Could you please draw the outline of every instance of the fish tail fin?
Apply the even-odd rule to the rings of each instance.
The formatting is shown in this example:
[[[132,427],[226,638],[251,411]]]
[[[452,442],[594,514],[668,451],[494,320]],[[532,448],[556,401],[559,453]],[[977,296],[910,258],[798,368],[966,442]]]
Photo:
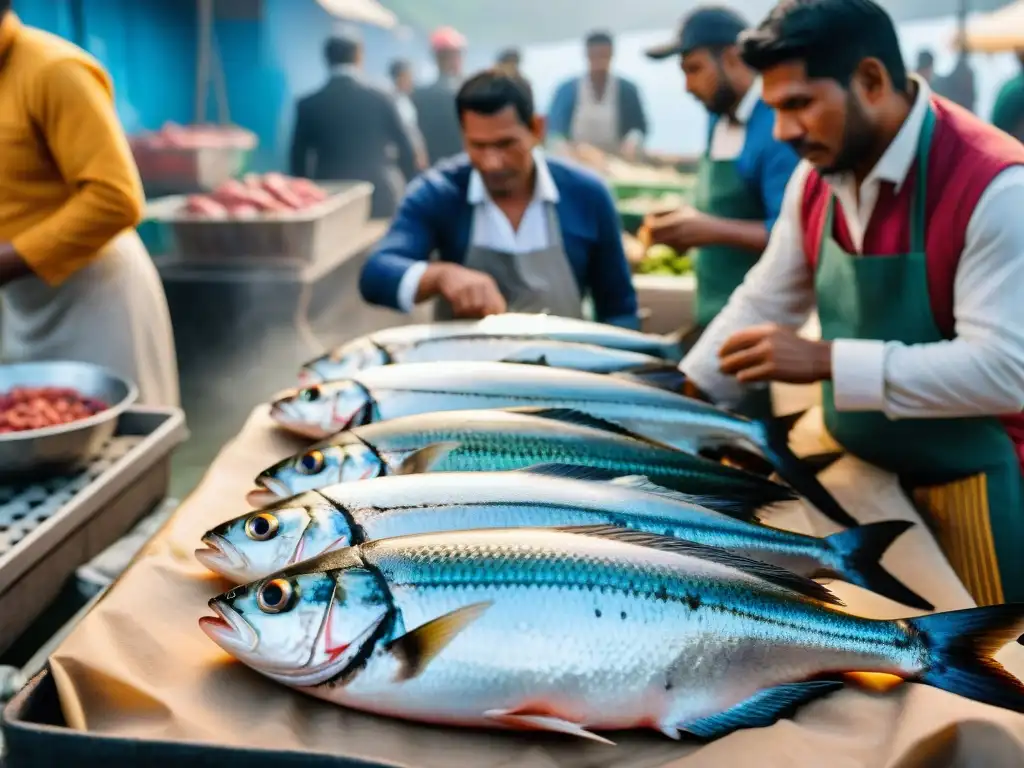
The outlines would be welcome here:
[[[846,528],[857,527],[858,521],[845,511],[835,498],[819,481],[814,468],[806,465],[792,451],[789,446],[789,433],[803,415],[803,411],[759,422],[764,430],[764,451],[779,475],[791,485],[796,491],[833,522]]]
[[[923,683],[977,701],[1024,714],[1024,684],[1005,669],[994,657],[1005,645],[1019,638],[1024,629],[1024,603],[1013,603],[944,613],[904,620],[921,635],[930,656],[928,666],[915,677]]]
[[[882,557],[894,541],[913,526],[912,522],[901,520],[891,520],[859,526],[830,536],[826,540],[837,557],[839,566],[835,570],[844,580],[910,607],[931,611],[935,606],[911,590],[886,570],[880,562]]]

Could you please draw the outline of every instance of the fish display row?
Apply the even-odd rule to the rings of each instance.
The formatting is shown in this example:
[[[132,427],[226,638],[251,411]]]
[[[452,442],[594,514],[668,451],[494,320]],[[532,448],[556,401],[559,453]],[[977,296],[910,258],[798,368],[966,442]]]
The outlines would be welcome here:
[[[881,565],[882,556],[913,524],[894,520],[860,526],[821,485],[816,472],[836,456],[799,460],[787,445],[794,417],[759,422],[680,394],[678,337],[653,336],[545,315],[505,315],[479,321],[407,326],[357,339],[303,367],[300,388],[271,404],[278,426],[316,442],[258,473],[248,499],[256,509],[211,528],[196,553],[201,564],[239,585],[209,602],[213,613],[199,623],[210,639],[253,670],[314,697],[380,715],[439,725],[549,731],[611,744],[608,731],[646,727],[670,737],[719,738],[741,728],[768,726],[812,700],[841,689],[863,673],[881,673],[1024,713],[1024,687],[992,657],[1024,632],[1024,605],[1009,605],[887,621],[852,616],[818,579],[844,580],[917,610],[934,608]],[[770,526],[773,507],[801,498],[847,530],[822,539]],[[755,456],[788,485],[708,458],[724,452],[756,468]]]

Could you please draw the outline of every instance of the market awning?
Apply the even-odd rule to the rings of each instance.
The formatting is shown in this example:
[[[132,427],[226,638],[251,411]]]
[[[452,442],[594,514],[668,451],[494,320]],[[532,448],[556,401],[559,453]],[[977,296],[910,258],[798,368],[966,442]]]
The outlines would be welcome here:
[[[375,0],[318,0],[321,6],[335,17],[349,21],[370,24],[388,29],[394,28],[397,24],[397,18],[395,14],[383,7]]]
[[[1024,0],[1018,0],[1004,8],[974,17],[968,21],[965,41],[967,50],[981,52],[1000,52],[1024,50]]]

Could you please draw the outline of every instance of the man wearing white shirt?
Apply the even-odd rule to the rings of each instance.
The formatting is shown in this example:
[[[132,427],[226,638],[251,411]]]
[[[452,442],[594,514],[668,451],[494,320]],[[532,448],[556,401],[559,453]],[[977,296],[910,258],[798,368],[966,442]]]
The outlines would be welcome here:
[[[522,79],[490,69],[464,83],[456,99],[467,154],[435,165],[411,184],[390,228],[363,268],[359,286],[366,302],[409,312],[416,303],[436,299],[437,318],[477,318],[506,311],[543,312],[581,318],[583,296],[590,295],[597,320],[635,329],[638,325],[636,296],[622,244],[620,222],[609,191],[601,179],[576,165],[544,157],[539,145],[544,133],[544,120],[535,114],[531,90]]]
[[[783,0],[758,28],[740,38],[745,61],[763,74],[763,99],[776,110],[776,137],[791,143],[804,160],[792,177],[768,250],[681,365],[693,385],[720,402],[736,402],[750,384],[822,382],[825,425],[838,443],[857,456],[899,475],[905,486],[923,491],[940,544],[972,595],[981,605],[1024,599],[1024,493],[1020,471],[1024,455],[1024,209],[1024,146],[949,102],[934,96],[923,81],[907,76],[892,20],[873,0]],[[795,330],[816,306],[823,330],[820,342],[800,338]]]

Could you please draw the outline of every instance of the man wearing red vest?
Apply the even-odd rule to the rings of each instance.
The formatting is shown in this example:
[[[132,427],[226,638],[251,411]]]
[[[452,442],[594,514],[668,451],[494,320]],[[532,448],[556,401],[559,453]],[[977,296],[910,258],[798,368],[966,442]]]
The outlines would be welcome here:
[[[763,99],[777,111],[775,138],[791,143],[803,158],[788,186],[781,214],[764,255],[681,366],[691,382],[720,402],[737,402],[747,387],[767,382],[822,383],[826,427],[848,452],[897,474],[931,512],[938,540],[969,591],[980,604],[1024,600],[1024,492],[1021,473],[1024,440],[1024,145],[929,91],[925,81],[907,75],[893,22],[873,0],[783,0],[760,26],[741,37],[743,59],[763,75]],[[822,341],[803,340],[795,332],[816,305],[822,328]]]

